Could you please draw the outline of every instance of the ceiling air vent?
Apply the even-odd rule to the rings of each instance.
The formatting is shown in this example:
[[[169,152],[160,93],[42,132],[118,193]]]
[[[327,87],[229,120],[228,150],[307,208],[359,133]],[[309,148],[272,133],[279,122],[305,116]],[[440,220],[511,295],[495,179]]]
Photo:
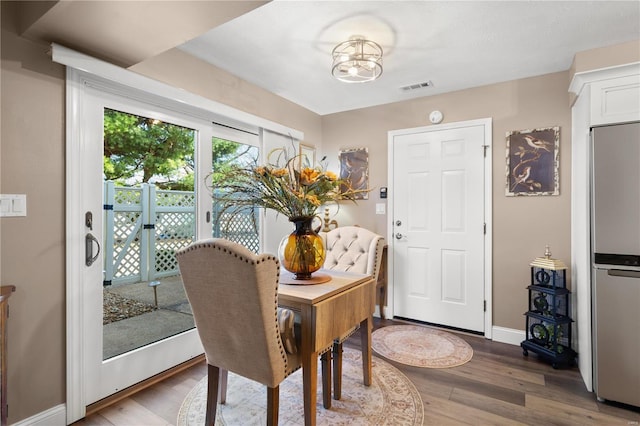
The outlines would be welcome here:
[[[434,84],[430,81],[425,81],[427,82],[417,83],[413,84],[402,87],[401,88],[402,91],[410,91],[434,86],[432,85]]]

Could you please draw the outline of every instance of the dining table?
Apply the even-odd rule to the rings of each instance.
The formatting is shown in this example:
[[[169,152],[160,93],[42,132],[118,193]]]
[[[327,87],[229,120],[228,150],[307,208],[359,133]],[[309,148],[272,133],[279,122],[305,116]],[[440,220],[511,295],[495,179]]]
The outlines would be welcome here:
[[[371,344],[372,320],[375,307],[375,293],[376,283],[371,275],[327,270],[321,270],[315,273],[316,281],[326,281],[318,283],[312,281],[302,282],[294,279],[292,274],[282,270],[280,275],[278,291],[278,305],[292,310],[300,316],[301,350],[300,354],[302,363],[304,411],[305,426],[316,425],[316,406],[318,379],[318,360],[320,352],[332,346],[335,339],[345,335],[359,325],[360,330],[362,354],[363,382],[365,386],[370,386],[372,377]],[[331,378],[326,376],[324,386],[328,388],[324,395],[323,404],[324,408],[330,408]]]

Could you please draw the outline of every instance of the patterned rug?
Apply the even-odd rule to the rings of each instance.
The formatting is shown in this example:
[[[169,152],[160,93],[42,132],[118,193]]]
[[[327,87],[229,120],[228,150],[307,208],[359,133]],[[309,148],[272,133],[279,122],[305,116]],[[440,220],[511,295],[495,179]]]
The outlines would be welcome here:
[[[366,388],[363,384],[361,352],[345,347],[343,357],[343,369],[342,400],[332,400],[332,407],[328,411],[322,407],[321,377],[318,378],[317,425],[422,425],[424,414],[422,400],[414,385],[399,370],[380,358],[372,357],[372,385]],[[266,421],[266,387],[258,383],[229,372],[226,404],[217,406],[216,425],[264,425]],[[301,370],[298,370],[280,384],[280,400],[279,425],[303,425],[304,414],[302,398],[303,391]],[[192,389],[183,402],[179,412],[177,422],[177,426],[203,426],[205,418],[207,377],[205,377]]]
[[[422,326],[408,325],[395,325],[377,329],[372,334],[372,349],[384,357],[399,363],[426,368],[447,368],[461,365],[471,360],[473,353],[471,346],[462,339],[450,333]]]

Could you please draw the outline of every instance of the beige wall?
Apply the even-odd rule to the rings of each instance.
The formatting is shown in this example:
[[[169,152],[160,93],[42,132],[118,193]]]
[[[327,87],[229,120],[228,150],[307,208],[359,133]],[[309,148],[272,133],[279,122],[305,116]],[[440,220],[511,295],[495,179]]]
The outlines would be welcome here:
[[[389,130],[426,126],[430,112],[437,109],[444,113],[444,123],[449,123],[491,117],[493,121],[493,172],[493,325],[520,330],[524,329],[523,313],[527,310],[527,290],[530,261],[544,253],[545,245],[550,244],[554,257],[570,261],[570,218],[571,116],[567,98],[567,72],[553,74],[481,87],[403,102],[331,115],[323,117],[323,147],[329,158],[336,158],[339,149],[369,146],[370,184],[375,189],[368,200],[359,202],[357,206],[345,205],[339,214],[338,223],[355,223],[372,228],[386,237],[386,216],[375,216],[375,204],[386,202],[379,199],[378,188],[387,185],[387,135]],[[560,126],[560,195],[540,197],[505,197],[505,155],[507,131],[547,127]]]
[[[64,202],[65,198],[64,177],[64,72],[62,67],[51,63],[46,54],[46,47],[36,46],[6,31],[3,24],[2,39],[1,88],[1,137],[0,192],[5,193],[27,194],[27,217],[0,218],[1,233],[0,237],[1,259],[0,283],[16,285],[17,290],[10,299],[10,317],[8,323],[8,386],[9,424],[65,402],[65,285]]]

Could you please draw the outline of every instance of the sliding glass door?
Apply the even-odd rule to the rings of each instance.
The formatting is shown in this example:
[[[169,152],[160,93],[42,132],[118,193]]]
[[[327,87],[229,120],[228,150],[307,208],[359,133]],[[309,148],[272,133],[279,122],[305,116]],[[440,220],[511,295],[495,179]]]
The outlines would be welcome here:
[[[84,219],[85,260],[81,273],[83,277],[85,374],[84,379],[85,401],[88,405],[200,354],[202,350],[180,277],[175,252],[199,238],[210,236],[212,232],[210,217],[211,203],[205,181],[211,169],[211,151],[208,147],[213,136],[210,124],[150,104],[91,89],[85,105],[84,143],[78,154],[83,185],[79,204],[72,208],[79,209]]]

